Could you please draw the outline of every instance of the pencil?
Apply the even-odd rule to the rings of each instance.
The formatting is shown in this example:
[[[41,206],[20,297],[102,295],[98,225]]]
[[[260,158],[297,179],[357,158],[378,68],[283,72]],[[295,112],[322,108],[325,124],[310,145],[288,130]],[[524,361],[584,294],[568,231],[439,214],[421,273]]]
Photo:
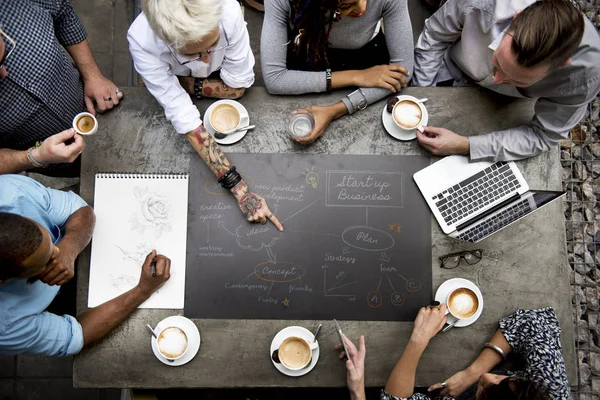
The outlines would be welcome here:
[[[151,265],[152,277],[155,277],[156,275],[156,260],[153,259],[151,262]]]

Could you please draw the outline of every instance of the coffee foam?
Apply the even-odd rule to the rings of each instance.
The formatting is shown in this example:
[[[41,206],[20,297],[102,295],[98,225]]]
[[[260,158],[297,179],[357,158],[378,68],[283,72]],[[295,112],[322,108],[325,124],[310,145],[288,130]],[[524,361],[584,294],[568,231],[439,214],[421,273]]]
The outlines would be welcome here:
[[[77,120],[76,125],[78,130],[84,133],[86,133],[92,131],[94,127],[94,122],[93,118],[88,116],[84,115]]]
[[[476,313],[479,306],[479,302],[476,294],[471,290],[467,288],[459,288],[452,292],[448,299],[448,307],[450,312],[456,317],[462,319],[466,319],[472,317]]]
[[[234,106],[227,104],[221,104],[214,108],[210,115],[210,123],[217,131],[222,132],[228,132],[234,129],[239,125],[240,121],[240,117],[239,112]]]
[[[402,100],[395,105],[393,109],[393,117],[396,122],[402,127],[407,129],[411,129],[416,128],[422,119],[422,111],[419,105],[413,101],[407,100]]]
[[[174,327],[170,327],[163,330],[159,336],[157,342],[160,353],[169,358],[176,358],[182,355],[186,350],[188,346],[188,340],[186,334],[180,328]]]
[[[278,356],[281,362],[286,366],[290,368],[300,368],[308,364],[311,357],[311,351],[307,342],[300,338],[294,337],[289,337],[279,346]]]

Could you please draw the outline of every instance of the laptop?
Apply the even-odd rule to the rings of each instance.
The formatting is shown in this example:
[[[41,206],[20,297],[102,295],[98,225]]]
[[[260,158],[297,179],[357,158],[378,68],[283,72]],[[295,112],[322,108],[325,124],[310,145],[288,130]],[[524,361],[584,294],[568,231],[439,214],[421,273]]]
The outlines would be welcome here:
[[[531,190],[514,162],[470,162],[467,156],[449,156],[412,175],[415,181],[440,226],[445,233],[452,237],[469,242],[476,243],[488,237],[565,194],[565,192]]]

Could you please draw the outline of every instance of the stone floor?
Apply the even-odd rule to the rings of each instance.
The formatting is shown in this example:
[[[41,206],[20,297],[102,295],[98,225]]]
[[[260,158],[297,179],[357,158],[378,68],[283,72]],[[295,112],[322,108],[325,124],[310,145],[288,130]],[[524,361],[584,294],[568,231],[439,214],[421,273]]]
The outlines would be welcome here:
[[[598,202],[600,198],[600,99],[595,99],[580,127],[573,132],[573,140],[563,143],[561,150],[564,189],[568,192],[564,210],[569,257],[568,261],[572,270],[573,314],[576,332],[576,345],[579,361],[579,385],[573,388],[575,399],[588,400],[600,400],[600,326],[599,321],[600,305],[600,206]],[[72,358],[53,358],[37,356],[20,356],[16,357],[0,357],[0,400],[19,399],[65,399],[116,400],[121,398],[121,390],[113,389],[98,390],[86,389],[73,389],[72,384]],[[126,31],[135,14],[139,0],[72,0],[73,5],[86,27],[90,44],[95,57],[104,75],[120,86],[132,85],[137,80],[133,71],[126,38]],[[193,391],[159,392],[159,398],[204,398],[208,399],[285,398],[302,398],[325,395],[332,398],[347,398],[347,391],[341,389],[330,392],[300,391],[296,393],[275,390]],[[256,60],[256,85],[263,85],[260,63],[259,43],[262,24],[262,14],[247,8],[245,14]],[[416,39],[428,14],[420,5],[420,0],[408,0]],[[600,30],[600,0],[577,0],[591,19]],[[369,390],[368,398],[377,398],[377,390]],[[58,182],[59,186],[71,186],[73,182]]]

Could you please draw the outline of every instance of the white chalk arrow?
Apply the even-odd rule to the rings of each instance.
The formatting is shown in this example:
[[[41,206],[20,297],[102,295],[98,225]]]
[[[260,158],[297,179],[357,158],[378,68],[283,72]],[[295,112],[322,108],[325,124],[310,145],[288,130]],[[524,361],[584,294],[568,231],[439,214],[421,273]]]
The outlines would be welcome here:
[[[391,257],[388,256],[386,252],[382,252],[381,254],[380,252],[380,258],[378,258],[382,261],[387,262],[391,261]]]
[[[238,236],[237,234],[233,233],[226,228],[225,227],[225,222],[220,220],[218,222],[218,226],[223,229],[228,233],[233,236],[237,238]]]

